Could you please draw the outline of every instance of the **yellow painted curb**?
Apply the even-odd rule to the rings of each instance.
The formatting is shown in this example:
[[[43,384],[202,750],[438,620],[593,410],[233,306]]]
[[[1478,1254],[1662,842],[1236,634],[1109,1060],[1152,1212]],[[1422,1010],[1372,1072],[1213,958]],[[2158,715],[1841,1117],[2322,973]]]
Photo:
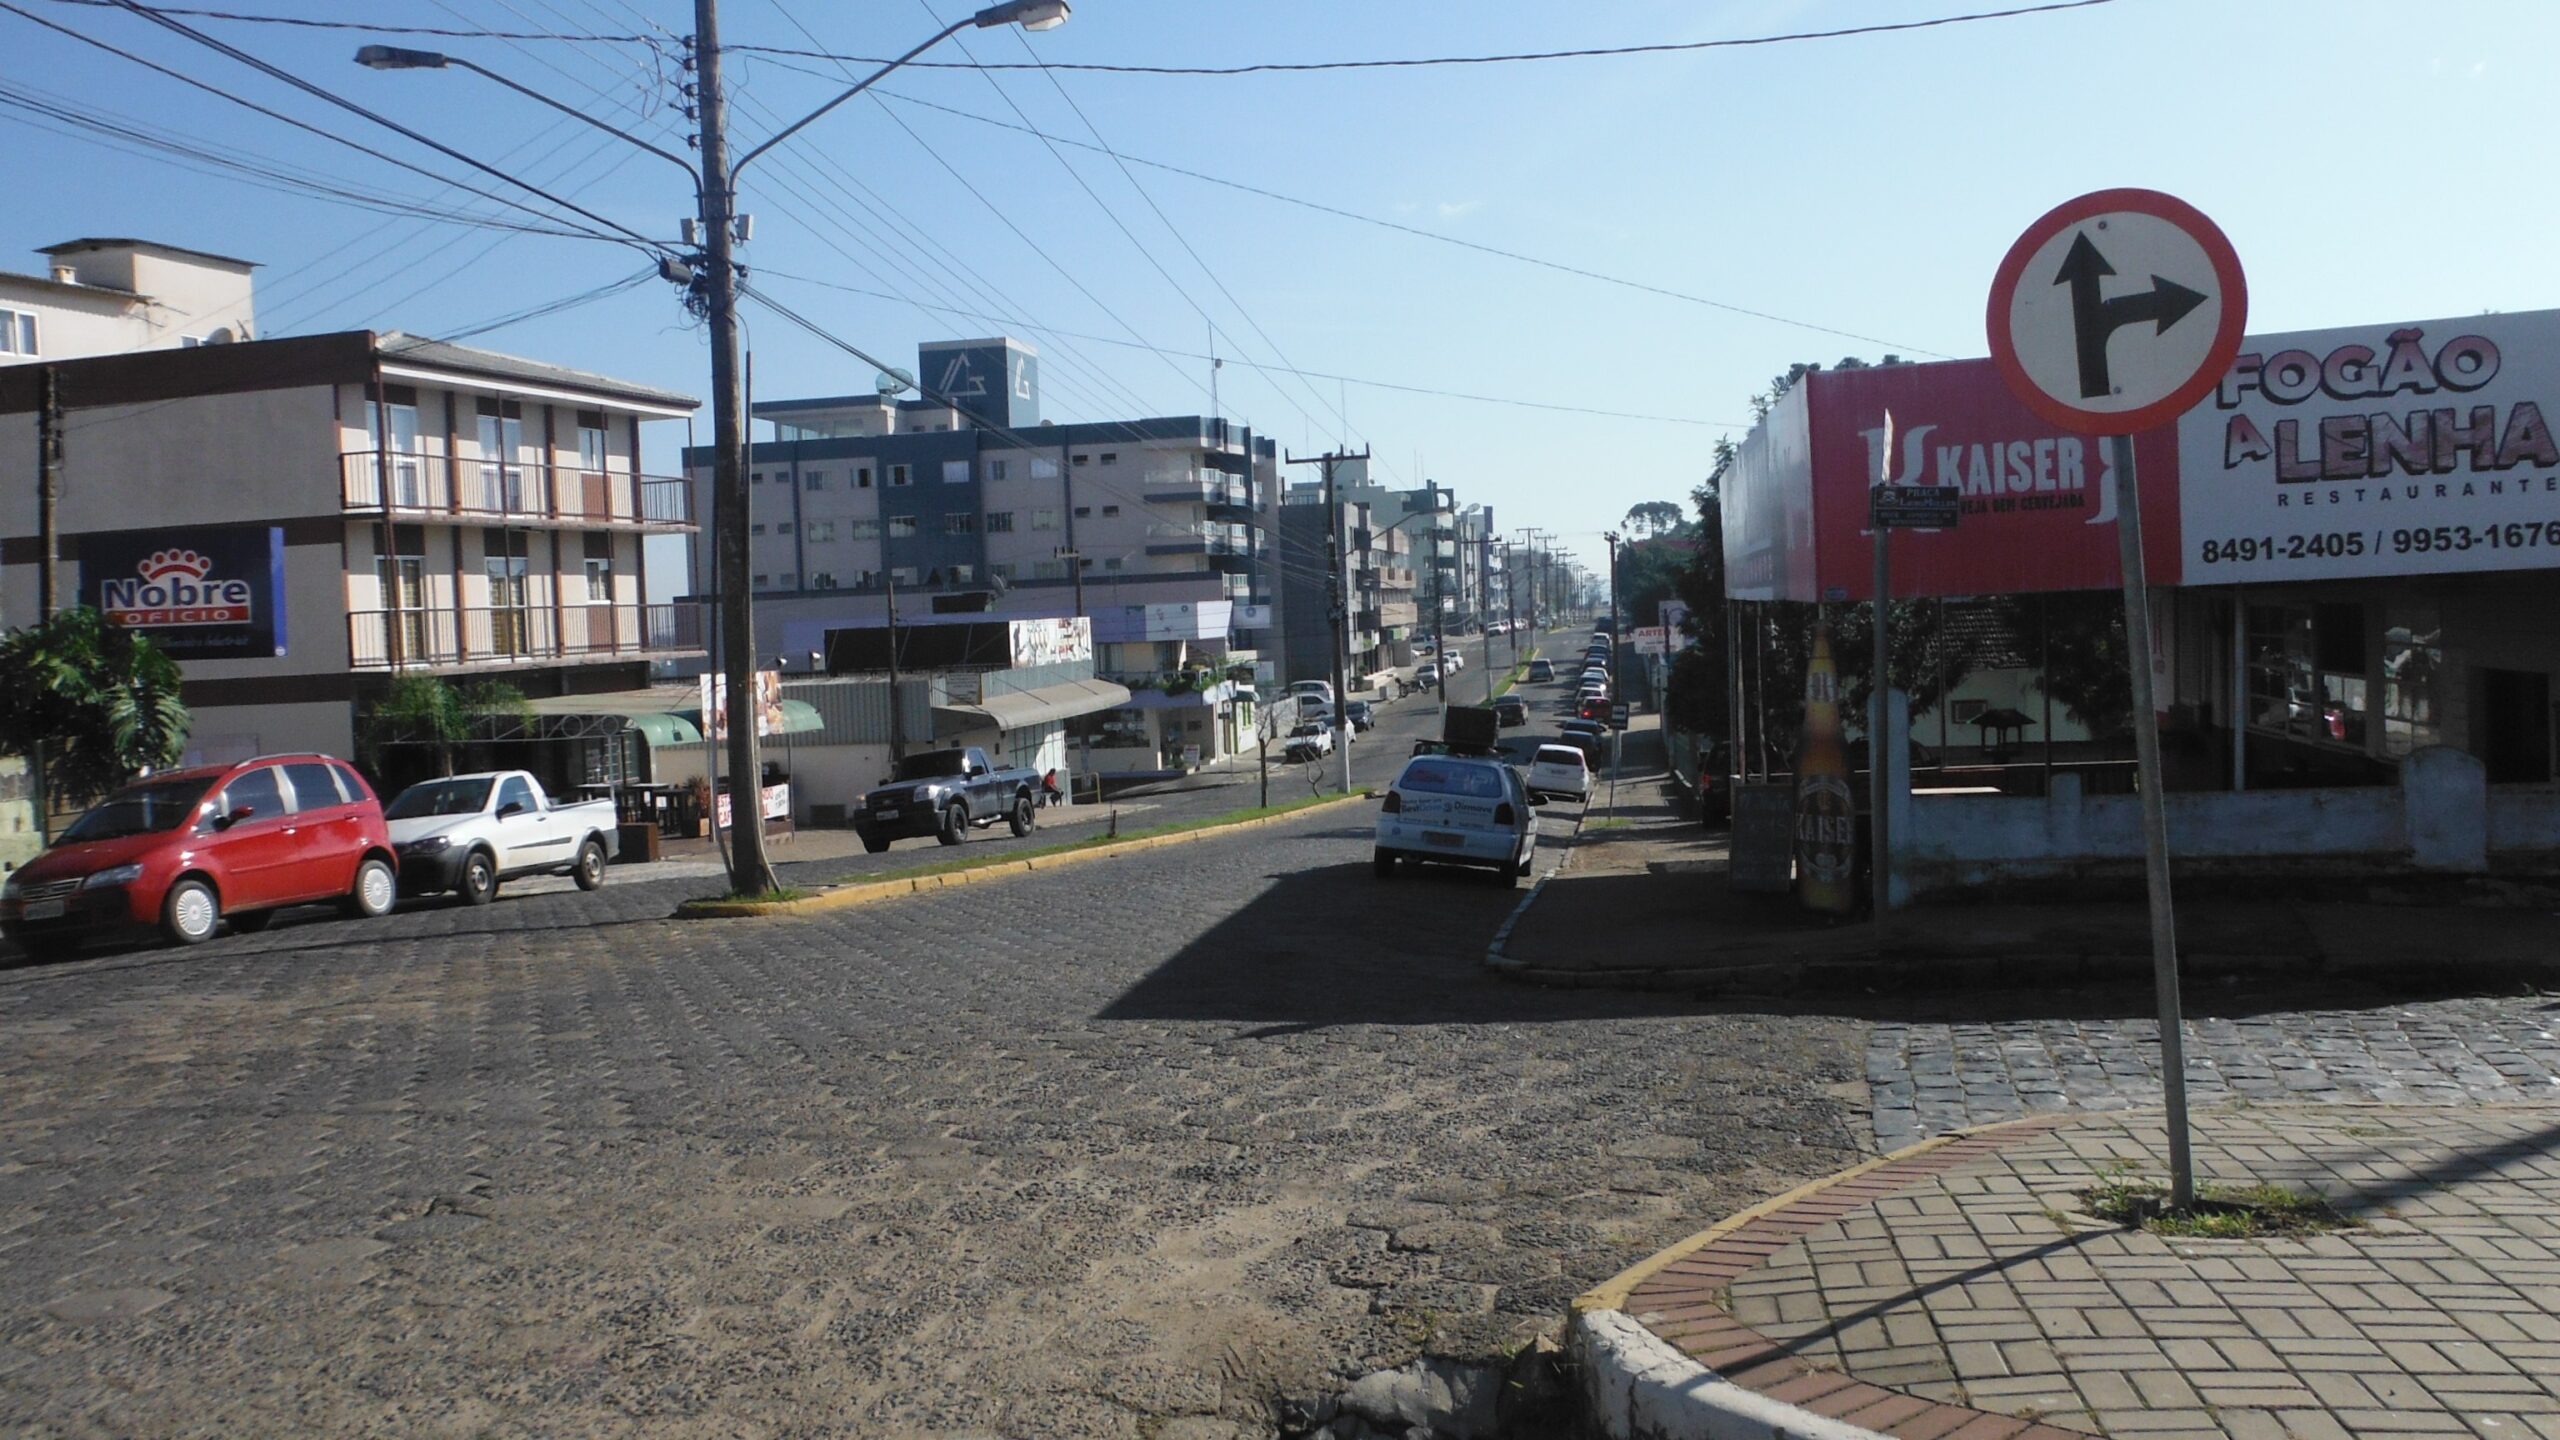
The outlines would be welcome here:
[[[787,901],[689,900],[678,907],[677,918],[706,919],[796,917],[835,912],[891,899],[1088,861],[1115,858],[1239,830],[1269,826],[1352,802],[1373,800],[1372,792],[1363,791],[1319,801],[1281,814],[1215,824],[1178,832],[1123,841],[1014,860],[997,859],[962,870],[846,885],[812,896]]]
[[[2052,1126],[2052,1115],[2031,1115],[1948,1132],[1807,1183],[1748,1208],[1653,1255],[1573,1299],[1571,1313],[1623,1310],[1632,1291],[1664,1268],[1703,1249],[1736,1230],[1778,1210],[1881,1167],[1907,1160],[1969,1137],[2030,1125]]]

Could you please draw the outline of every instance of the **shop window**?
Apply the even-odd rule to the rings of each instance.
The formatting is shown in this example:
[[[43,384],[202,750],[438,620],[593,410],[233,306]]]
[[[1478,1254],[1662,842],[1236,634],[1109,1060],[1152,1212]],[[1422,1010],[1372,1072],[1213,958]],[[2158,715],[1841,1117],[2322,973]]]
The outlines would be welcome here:
[[[2255,729],[2313,743],[2363,749],[2366,743],[2369,704],[2362,605],[2346,604],[2250,606],[2248,619],[2250,722]]]
[[[2440,741],[2441,688],[2444,682],[2440,618],[2433,606],[2394,607],[2388,613],[2382,660],[2383,690],[2381,714],[2384,753],[2396,757]]]

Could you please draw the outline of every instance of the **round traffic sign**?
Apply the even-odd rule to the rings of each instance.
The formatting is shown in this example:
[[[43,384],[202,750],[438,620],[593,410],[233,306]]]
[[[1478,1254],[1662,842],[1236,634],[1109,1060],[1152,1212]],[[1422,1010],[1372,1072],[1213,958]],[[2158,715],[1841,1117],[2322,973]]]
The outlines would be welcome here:
[[[2246,319],[2246,284],[2236,252],[2213,222],[2184,201],[2151,190],[2112,189],[2081,196],[2050,211],[2027,228],[2002,260],[1989,296],[1987,327],[1991,353],[2005,381],[2022,401],[2052,423],[2086,434],[2130,434],[2172,421],[2212,389],[2237,353]]]

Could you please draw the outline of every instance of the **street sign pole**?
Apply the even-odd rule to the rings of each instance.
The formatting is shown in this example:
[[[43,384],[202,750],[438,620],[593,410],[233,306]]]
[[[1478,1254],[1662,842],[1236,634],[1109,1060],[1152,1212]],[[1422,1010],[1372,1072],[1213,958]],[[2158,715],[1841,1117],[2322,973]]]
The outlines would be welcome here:
[[[2140,780],[2147,883],[2171,1178],[2171,1207],[2182,1212],[2193,1207],[2194,1187],[2183,1051],[2183,1028],[2158,720],[2153,687],[2152,650],[2133,437],[2120,435],[2110,438],[2118,492],[2117,507],[2126,632]]]
[[[1891,872],[1889,822],[1888,707],[1890,695],[1889,641],[1891,526],[1872,522],[1874,541],[1874,632],[1873,677],[1869,720],[1871,879],[1871,905],[1876,946],[1880,952],[1887,944],[1891,898]],[[1871,522],[1882,518],[1871,514]]]

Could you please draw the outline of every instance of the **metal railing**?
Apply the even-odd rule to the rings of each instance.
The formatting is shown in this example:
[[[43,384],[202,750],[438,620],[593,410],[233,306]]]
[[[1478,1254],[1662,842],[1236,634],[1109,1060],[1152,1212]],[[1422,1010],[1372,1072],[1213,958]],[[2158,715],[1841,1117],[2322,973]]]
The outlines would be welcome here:
[[[379,453],[367,450],[342,454],[342,507],[350,512],[382,511],[387,502],[394,513],[455,515],[476,518],[579,521],[624,524],[694,525],[692,490],[683,478],[492,462],[417,452]]]
[[[605,657],[639,658],[696,651],[703,648],[703,611],[695,605],[578,603],[557,607],[538,605],[353,611],[348,618],[351,665],[359,670],[522,663]]]

